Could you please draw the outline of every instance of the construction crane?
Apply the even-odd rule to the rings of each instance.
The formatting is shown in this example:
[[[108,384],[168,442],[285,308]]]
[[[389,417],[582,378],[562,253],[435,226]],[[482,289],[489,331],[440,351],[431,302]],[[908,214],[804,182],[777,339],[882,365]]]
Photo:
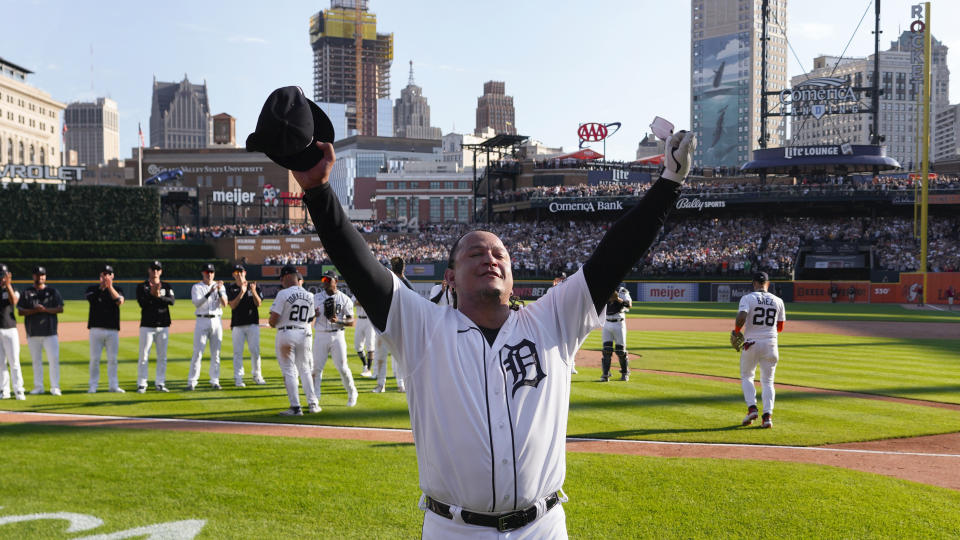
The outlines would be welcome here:
[[[354,35],[356,72],[355,74],[356,128],[358,136],[363,134],[363,107],[362,103],[363,97],[362,58],[363,37],[362,30],[362,19],[361,0],[355,0],[355,30]]]

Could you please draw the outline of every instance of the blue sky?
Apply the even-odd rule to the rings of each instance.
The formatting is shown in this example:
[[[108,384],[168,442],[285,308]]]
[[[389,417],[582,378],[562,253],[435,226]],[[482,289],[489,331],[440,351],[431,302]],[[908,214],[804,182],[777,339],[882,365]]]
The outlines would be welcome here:
[[[689,125],[690,67],[690,1],[641,0],[576,2],[565,0],[369,0],[381,31],[394,33],[395,52],[390,96],[395,99],[408,81],[408,62],[413,59],[416,81],[430,102],[433,125],[447,131],[471,132],[474,128],[476,100],[486,80],[503,80],[517,107],[516,123],[520,133],[569,150],[577,147],[576,126],[583,122],[623,122],[623,128],[607,142],[609,158],[630,160],[654,115],[665,116],[679,126]],[[28,82],[66,103],[106,96],[118,102],[121,121],[121,157],[128,157],[137,140],[138,121],[148,132],[153,77],[163,81],[207,81],[212,113],[226,112],[237,118],[237,134],[241,144],[254,126],[263,100],[276,86],[299,85],[312,97],[312,57],[308,36],[308,19],[313,13],[329,7],[329,1],[172,0],[164,2],[33,0],[0,0],[5,23],[0,39],[0,57],[34,71]],[[868,0],[788,0],[788,36],[805,70],[817,54],[839,55],[868,5]],[[951,102],[960,101],[956,81],[960,76],[960,1],[933,0],[933,35],[952,48],[948,58],[953,76]],[[882,0],[883,49],[909,22],[911,0]],[[872,53],[873,5],[846,54],[860,56]],[[801,73],[801,64],[790,54],[789,76]]]

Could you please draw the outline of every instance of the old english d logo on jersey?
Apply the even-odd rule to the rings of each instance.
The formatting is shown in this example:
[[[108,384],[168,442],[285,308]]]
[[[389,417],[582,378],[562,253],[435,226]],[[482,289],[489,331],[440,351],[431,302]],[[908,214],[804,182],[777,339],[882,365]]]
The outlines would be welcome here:
[[[505,345],[506,356],[503,360],[503,366],[513,375],[514,381],[511,397],[515,396],[516,392],[523,386],[537,387],[540,381],[546,377],[541,365],[535,344],[525,339],[516,345]]]

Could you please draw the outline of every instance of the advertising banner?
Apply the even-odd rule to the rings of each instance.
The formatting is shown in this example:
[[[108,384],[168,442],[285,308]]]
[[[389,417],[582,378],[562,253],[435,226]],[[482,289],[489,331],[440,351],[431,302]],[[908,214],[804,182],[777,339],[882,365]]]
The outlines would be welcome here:
[[[744,282],[745,283],[715,283],[711,284],[711,300],[718,302],[739,302],[741,297],[754,291],[752,285],[753,284]]]
[[[797,281],[794,285],[794,302],[832,302],[831,285],[838,287],[837,302],[849,302],[848,288],[853,285],[855,289],[854,303],[870,303],[870,294],[871,284],[866,281]]]
[[[899,283],[872,283],[871,288],[871,302],[880,303],[899,303],[914,304],[919,303],[923,279],[922,273],[901,273]],[[960,273],[956,272],[927,273],[927,285],[928,289],[926,297],[927,304],[947,304],[947,290],[952,287],[955,295],[954,304],[960,304],[960,287]]]
[[[658,283],[642,282],[637,284],[638,288],[636,300],[640,301],[657,302],[671,301],[680,302],[694,302],[698,301],[698,286],[694,283]]]
[[[699,114],[700,128],[699,144],[702,149],[702,165],[706,167],[729,166],[737,166],[738,127],[739,115],[738,110],[739,84],[743,70],[749,65],[750,55],[744,55],[741,61],[739,37],[735,33],[701,40],[702,69],[695,74],[693,93],[700,108]]]

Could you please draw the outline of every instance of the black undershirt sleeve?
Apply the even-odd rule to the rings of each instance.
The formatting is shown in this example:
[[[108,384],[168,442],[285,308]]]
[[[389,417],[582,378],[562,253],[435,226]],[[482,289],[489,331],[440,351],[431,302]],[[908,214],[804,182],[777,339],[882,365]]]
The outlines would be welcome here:
[[[634,265],[646,252],[655,240],[680,193],[680,184],[666,179],[660,179],[647,192],[638,204],[613,224],[601,240],[593,253],[583,266],[584,276],[594,304],[598,312],[603,308],[612,293]]]
[[[351,290],[365,310],[372,324],[381,332],[385,329],[390,306],[392,301],[393,284],[391,271],[379,263],[360,234],[350,222],[330,185],[326,184],[306,190],[303,200],[309,212],[321,242],[333,263],[349,285]]]

